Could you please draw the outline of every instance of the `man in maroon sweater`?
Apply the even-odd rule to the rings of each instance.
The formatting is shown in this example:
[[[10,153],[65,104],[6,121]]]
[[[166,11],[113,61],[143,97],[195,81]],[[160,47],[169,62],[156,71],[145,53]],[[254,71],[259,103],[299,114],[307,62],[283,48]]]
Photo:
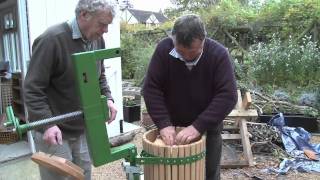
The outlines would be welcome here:
[[[237,102],[236,83],[234,72],[227,49],[217,42],[206,37],[206,31],[203,23],[197,15],[186,15],[177,19],[172,30],[172,37],[163,39],[158,45],[152,57],[146,77],[143,89],[143,93],[147,109],[155,124],[160,130],[160,134],[162,138],[167,145],[182,144],[187,144],[198,138],[205,132],[207,136],[206,149],[206,180],[220,179],[220,164],[222,141],[221,136],[221,132],[223,125],[222,121],[230,112]],[[175,126],[187,127],[178,133],[175,130]]]

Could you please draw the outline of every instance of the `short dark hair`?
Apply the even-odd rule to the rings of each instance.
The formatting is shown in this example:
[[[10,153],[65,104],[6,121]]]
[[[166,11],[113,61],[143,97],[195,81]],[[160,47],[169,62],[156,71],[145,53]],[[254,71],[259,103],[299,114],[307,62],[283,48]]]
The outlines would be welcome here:
[[[189,48],[194,39],[198,39],[202,40],[205,39],[207,33],[204,24],[198,15],[191,14],[189,15],[185,15],[178,18],[175,22],[172,31],[172,36],[175,36],[175,39],[177,43]]]

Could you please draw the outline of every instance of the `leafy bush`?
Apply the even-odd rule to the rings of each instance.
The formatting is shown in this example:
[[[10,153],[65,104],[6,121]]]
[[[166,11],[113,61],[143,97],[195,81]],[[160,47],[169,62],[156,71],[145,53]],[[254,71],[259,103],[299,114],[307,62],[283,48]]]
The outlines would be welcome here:
[[[128,25],[124,23],[121,24],[121,38],[122,60],[122,79],[134,79],[136,85],[140,85],[146,72],[146,70],[157,42],[163,38],[167,36],[166,28],[171,25],[172,22],[168,22],[159,27],[147,27],[141,24],[139,25]]]
[[[149,64],[150,60],[155,48],[153,45],[147,45],[147,46],[142,48],[138,48],[133,51],[133,58],[136,59],[136,65],[134,68],[134,75],[135,85],[140,86],[141,86]]]
[[[295,84],[297,86],[305,86],[319,84],[320,80],[320,52],[317,43],[311,41],[310,38],[303,38],[303,42],[300,44],[292,40],[292,38],[289,38],[289,41],[285,43],[275,36],[274,36],[269,44],[263,43],[259,43],[251,47],[249,53],[249,60],[253,69],[253,75],[256,79],[260,85],[267,84],[276,85],[284,87],[291,84]]]

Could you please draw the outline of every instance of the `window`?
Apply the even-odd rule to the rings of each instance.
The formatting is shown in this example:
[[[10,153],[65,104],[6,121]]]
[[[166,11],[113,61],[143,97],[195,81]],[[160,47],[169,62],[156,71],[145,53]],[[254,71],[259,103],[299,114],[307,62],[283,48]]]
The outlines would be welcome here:
[[[1,26],[2,32],[1,30],[2,42],[2,51],[3,49],[2,56],[2,60],[5,61],[9,61],[10,65],[10,68],[11,72],[20,72],[21,70],[21,64],[19,60],[20,58],[20,53],[18,49],[19,39],[18,34],[17,21],[16,16],[16,12],[15,8],[9,8],[7,12],[6,10],[3,14],[0,15],[1,17]]]

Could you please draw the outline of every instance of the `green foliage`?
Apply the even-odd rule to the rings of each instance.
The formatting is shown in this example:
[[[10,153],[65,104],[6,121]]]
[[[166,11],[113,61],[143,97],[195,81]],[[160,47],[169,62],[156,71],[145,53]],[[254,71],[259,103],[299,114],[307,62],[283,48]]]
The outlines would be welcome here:
[[[320,86],[318,86],[316,92],[316,105],[315,106],[318,110],[320,113]]]
[[[259,22],[268,25],[273,25],[279,26],[279,31],[281,38],[285,38],[290,35],[296,37],[305,30],[311,22],[315,19],[320,19],[320,5],[319,0],[280,0],[282,1],[275,0],[271,0],[266,2],[266,4],[262,8],[256,21],[261,21]],[[274,29],[270,29],[268,33],[270,34],[275,33]]]
[[[138,104],[135,99],[134,97],[130,96],[123,96],[123,105],[126,106],[133,106],[138,105]]]
[[[320,52],[317,43],[312,42],[309,38],[303,38],[303,42],[299,44],[293,41],[291,37],[289,39],[287,43],[284,43],[278,38],[274,36],[269,44],[263,43],[259,43],[251,47],[249,52],[249,56],[250,64],[253,69],[253,75],[261,85],[268,84],[284,87],[290,84],[294,84],[297,86],[306,86],[310,85],[319,84],[320,78]]]
[[[199,10],[199,13],[206,24],[208,32],[209,31],[215,29],[218,27],[226,28],[231,27],[235,27],[239,26],[248,25],[249,22],[254,20],[257,15],[254,9],[250,8],[247,6],[242,5],[239,1],[235,0],[221,0],[221,2],[216,6],[209,6],[206,8]]]
[[[149,44],[148,46],[141,48],[136,48],[133,52],[134,56],[132,57],[138,61],[136,61],[136,65],[134,68],[134,75],[135,85],[136,85],[140,86],[142,83],[148,67],[152,54],[153,53],[155,48],[153,45]]]
[[[139,31],[131,26],[122,25],[121,39],[122,59],[122,77],[125,79],[134,79],[136,85],[141,85],[143,79],[153,52],[156,46],[156,43],[161,39],[166,36],[166,31],[159,29],[153,30],[149,30],[145,28],[143,30],[142,26],[137,26]]]

